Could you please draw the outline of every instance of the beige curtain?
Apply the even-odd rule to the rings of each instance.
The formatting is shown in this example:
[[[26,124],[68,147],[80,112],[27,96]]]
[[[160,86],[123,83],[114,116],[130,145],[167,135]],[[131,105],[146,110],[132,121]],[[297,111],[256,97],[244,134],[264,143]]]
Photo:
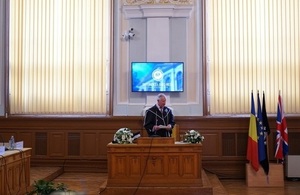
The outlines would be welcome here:
[[[10,0],[9,57],[9,70],[10,110],[11,114],[106,114],[107,110],[107,101],[108,81],[107,72],[109,63],[110,15],[110,0]]]
[[[250,112],[250,96],[252,89],[255,95],[259,91],[261,99],[264,91],[266,97],[267,113],[276,113],[279,89],[283,99],[285,113],[300,113],[300,37],[300,0],[206,0],[206,19],[207,29],[206,33],[207,39],[207,63],[209,70],[208,96],[209,102],[209,109],[211,114],[241,114]]]

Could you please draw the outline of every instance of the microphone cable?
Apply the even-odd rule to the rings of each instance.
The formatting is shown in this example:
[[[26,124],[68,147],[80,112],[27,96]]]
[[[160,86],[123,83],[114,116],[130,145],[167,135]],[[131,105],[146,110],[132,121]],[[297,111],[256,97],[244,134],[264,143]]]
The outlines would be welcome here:
[[[154,138],[152,136],[149,148],[148,153],[146,160],[146,162],[141,176],[138,184],[133,194],[134,195],[136,194],[140,186],[146,171],[146,170],[150,156],[152,147],[153,141]]]

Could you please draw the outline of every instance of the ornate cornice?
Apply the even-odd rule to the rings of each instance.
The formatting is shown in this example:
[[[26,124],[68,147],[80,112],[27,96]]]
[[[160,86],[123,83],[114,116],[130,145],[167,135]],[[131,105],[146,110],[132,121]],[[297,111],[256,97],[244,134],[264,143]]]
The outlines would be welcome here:
[[[189,18],[191,13],[193,9],[193,0],[124,0],[123,9],[124,14],[126,19],[139,18],[164,17],[182,17]]]
[[[130,6],[137,5],[169,5],[193,5],[194,1],[195,0],[123,0],[123,5],[132,5]]]

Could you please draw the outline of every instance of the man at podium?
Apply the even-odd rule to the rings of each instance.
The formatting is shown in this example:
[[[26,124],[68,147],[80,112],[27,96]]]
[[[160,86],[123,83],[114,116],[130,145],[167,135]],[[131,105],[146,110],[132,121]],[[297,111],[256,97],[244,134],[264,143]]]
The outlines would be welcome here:
[[[161,93],[157,95],[157,103],[146,111],[145,114],[144,123],[144,127],[150,137],[158,136],[161,137],[171,137],[173,127],[174,127],[175,123],[173,114],[171,109],[165,106],[166,102],[166,98],[165,94]]]

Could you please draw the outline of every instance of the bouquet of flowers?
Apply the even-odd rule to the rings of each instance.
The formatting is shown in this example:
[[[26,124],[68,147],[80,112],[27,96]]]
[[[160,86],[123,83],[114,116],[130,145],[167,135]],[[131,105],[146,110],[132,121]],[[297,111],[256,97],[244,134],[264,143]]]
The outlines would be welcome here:
[[[203,136],[198,132],[194,130],[190,130],[187,132],[186,133],[184,137],[184,140],[182,141],[189,143],[199,143],[203,141],[204,141],[204,136]]]
[[[133,134],[130,129],[125,127],[126,128],[121,128],[116,132],[114,136],[113,143],[126,144],[131,144],[133,140],[132,135],[133,137]]]

